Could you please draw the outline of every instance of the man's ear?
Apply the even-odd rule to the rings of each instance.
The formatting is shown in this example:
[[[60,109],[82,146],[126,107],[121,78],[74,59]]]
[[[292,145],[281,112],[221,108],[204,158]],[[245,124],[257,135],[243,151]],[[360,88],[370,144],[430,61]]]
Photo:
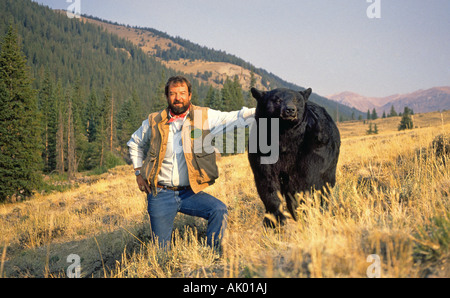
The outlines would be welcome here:
[[[312,92],[312,90],[313,89],[309,88],[304,91],[299,92],[303,95],[303,96],[306,101],[308,100]]]
[[[253,88],[252,87],[251,92],[254,98],[258,101],[263,98],[266,94],[266,92],[258,90],[259,89]]]

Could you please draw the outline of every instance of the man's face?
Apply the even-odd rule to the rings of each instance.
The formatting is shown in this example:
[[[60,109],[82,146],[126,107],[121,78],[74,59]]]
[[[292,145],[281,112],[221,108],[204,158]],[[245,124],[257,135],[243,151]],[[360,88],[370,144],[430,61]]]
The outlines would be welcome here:
[[[183,83],[181,84],[172,84],[169,86],[168,95],[167,101],[169,106],[173,113],[177,115],[185,113],[189,109],[191,101],[191,95],[188,90],[187,84]]]

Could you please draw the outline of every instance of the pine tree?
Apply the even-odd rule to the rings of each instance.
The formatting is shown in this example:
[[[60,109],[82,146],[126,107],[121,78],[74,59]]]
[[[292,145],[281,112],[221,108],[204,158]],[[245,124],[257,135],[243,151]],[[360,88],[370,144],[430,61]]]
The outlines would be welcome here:
[[[94,142],[97,138],[98,131],[99,127],[100,117],[100,111],[98,105],[98,99],[96,93],[92,91],[87,104],[86,107],[85,115],[86,119],[85,118],[86,123],[85,123],[87,134],[89,144],[90,143]]]
[[[63,108],[59,107],[58,112],[58,127],[56,135],[56,170],[59,174],[63,174],[65,172],[64,153],[64,120],[63,116],[62,109]]]
[[[250,75],[250,81],[249,88],[246,93],[245,98],[245,105],[249,108],[255,108],[257,104],[256,100],[253,97],[251,91],[252,88],[256,87],[256,78],[253,70],[251,70]]]
[[[411,116],[412,110],[411,110],[407,107],[405,107],[404,110],[402,117],[402,118],[398,127],[399,132],[401,130],[413,129],[413,122]]]
[[[64,97],[62,89],[61,81],[58,81],[55,91],[56,105],[57,112],[58,116],[57,120],[56,143],[56,170],[60,175],[64,174],[65,170],[65,155],[64,148],[65,150],[64,142],[64,138],[65,120],[63,116],[64,106]]]
[[[162,70],[159,84],[157,88],[156,102],[153,103],[152,109],[154,112],[161,111],[166,108],[167,108],[167,100],[165,94],[165,87],[167,79],[164,70],[163,72]]]
[[[192,93],[191,102],[192,104],[197,106],[201,106],[202,104],[199,97],[197,89],[194,85],[192,88]]]
[[[389,117],[394,117],[398,116],[397,112],[396,112],[394,107],[392,104],[391,109],[389,115]]]
[[[39,106],[42,116],[43,135],[42,140],[44,149],[42,154],[44,165],[44,172],[50,173],[55,169],[56,165],[56,140],[57,122],[56,101],[54,95],[53,84],[51,80],[49,72],[47,68],[44,75],[44,80],[41,89],[39,93]]]
[[[42,167],[41,148],[41,130],[36,96],[36,92],[32,88],[32,81],[29,68],[27,67],[26,60],[19,46],[16,31],[11,25],[1,44],[0,61],[0,175],[0,202],[14,196],[20,199],[31,196],[34,190],[40,186],[42,181],[41,171]]]
[[[233,84],[231,80],[230,80],[228,76],[224,83],[223,87],[221,91],[221,95],[223,107],[222,107],[224,111],[232,111],[231,107],[232,103],[232,99],[233,93],[232,88],[233,90]]]
[[[81,169],[85,169],[86,160],[86,153],[88,146],[88,135],[86,125],[86,117],[84,108],[87,104],[86,96],[84,96],[81,86],[80,80],[77,80],[74,86],[73,91],[71,97],[72,102],[73,122],[75,149],[76,154],[75,157],[76,163],[76,167],[77,171]]]
[[[244,105],[244,101],[242,88],[239,81],[239,77],[236,75],[232,81],[227,77],[222,90],[222,94],[223,110],[226,111],[232,111],[241,109]]]
[[[96,166],[102,167],[104,166],[107,153],[112,151],[111,145],[114,141],[115,129],[115,120],[113,104],[113,98],[111,94],[111,91],[108,87],[104,92],[103,101],[101,105],[102,107],[99,120],[100,122],[98,133],[98,142],[100,151],[100,155],[99,164]]]
[[[142,120],[140,116],[138,110],[140,106],[140,101],[136,92],[133,91],[131,98],[124,102],[118,114],[117,133],[119,143],[122,148],[126,148],[122,154],[124,157],[128,156],[128,152],[126,144],[136,129],[136,128],[140,126]]]
[[[106,134],[107,140],[106,139],[107,149],[112,152],[113,152],[116,141],[116,120],[115,101],[110,89],[108,88],[104,92],[103,112],[102,110],[103,115],[103,119],[105,123]]]
[[[68,154],[67,158],[68,166],[68,179],[71,180],[74,178],[74,175],[77,171],[76,153],[75,148],[76,144],[75,139],[75,134],[73,116],[73,111],[72,102],[71,98],[68,98],[67,122],[67,148]]]
[[[374,107],[371,115],[371,119],[374,120],[378,119],[378,115],[375,108]]]
[[[244,105],[244,100],[242,87],[240,83],[239,78],[236,74],[233,81],[232,96],[232,101],[231,99],[232,104],[230,108],[232,110],[240,110]]]
[[[379,133],[378,129],[377,124],[374,124],[374,126],[372,126],[372,123],[369,123],[369,130],[366,131],[366,132],[368,135],[377,134]]]
[[[219,110],[223,110],[222,99],[218,93],[220,93],[216,90],[210,85],[210,86],[205,99],[205,105],[211,108],[212,109]]]
[[[251,90],[252,88],[256,87],[256,80],[255,75],[253,70],[251,70],[250,75],[250,84],[249,89]]]

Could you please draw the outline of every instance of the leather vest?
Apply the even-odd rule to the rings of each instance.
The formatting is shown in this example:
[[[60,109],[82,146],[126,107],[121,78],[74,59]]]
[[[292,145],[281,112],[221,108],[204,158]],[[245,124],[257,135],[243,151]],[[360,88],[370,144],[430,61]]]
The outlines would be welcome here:
[[[199,107],[191,105],[189,113],[182,127],[182,135],[183,151],[185,158],[188,171],[190,185],[194,193],[198,193],[215,182],[219,175],[214,148],[211,144],[211,139],[210,130],[208,122],[208,108]],[[169,112],[168,108],[160,112],[149,114],[149,120],[151,135],[150,146],[141,171],[143,177],[149,182],[153,195],[157,196],[157,189],[158,177],[166,151],[169,134]]]

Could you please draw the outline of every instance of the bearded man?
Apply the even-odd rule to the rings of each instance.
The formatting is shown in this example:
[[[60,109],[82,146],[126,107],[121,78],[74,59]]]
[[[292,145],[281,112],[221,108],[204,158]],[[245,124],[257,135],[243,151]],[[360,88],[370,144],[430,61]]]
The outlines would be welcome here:
[[[162,247],[166,247],[170,244],[175,218],[178,212],[192,216],[204,218],[208,221],[207,234],[207,245],[220,250],[222,240],[227,224],[227,207],[222,201],[202,191],[214,183],[219,175],[216,163],[216,154],[211,143],[211,136],[222,134],[224,130],[245,127],[254,116],[256,110],[243,107],[240,111],[230,112],[222,112],[191,104],[192,90],[191,83],[183,76],[170,77],[166,85],[165,90],[168,107],[162,111],[150,114],[139,129],[133,134],[128,144],[130,154],[135,170],[136,179],[139,189],[147,194],[148,207],[153,235]],[[144,148],[148,148],[147,156],[144,161]]]

